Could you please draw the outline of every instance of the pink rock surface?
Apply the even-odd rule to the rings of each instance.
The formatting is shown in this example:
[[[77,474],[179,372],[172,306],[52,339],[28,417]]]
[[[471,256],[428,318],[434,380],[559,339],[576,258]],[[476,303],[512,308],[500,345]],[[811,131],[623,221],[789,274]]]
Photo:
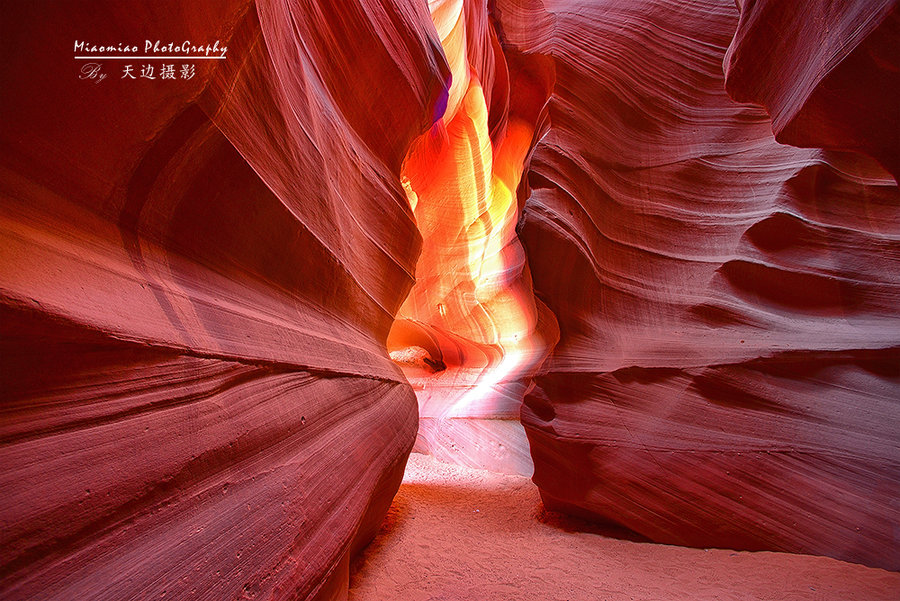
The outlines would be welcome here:
[[[0,34],[0,336],[0,597],[14,599],[264,598],[331,599],[346,595],[349,557],[373,536],[397,488],[417,430],[417,402],[425,419],[418,446],[459,462],[522,473],[532,468],[516,418],[520,400],[537,482],[546,506],[624,525],[658,542],[797,551],[899,569],[900,399],[900,195],[897,188],[897,2],[814,3],[805,11],[785,3],[720,0],[534,0],[458,1],[304,0],[18,3],[6,7]],[[230,47],[226,61],[198,61],[191,80],[122,80],[117,62],[101,84],[81,80],[70,50],[75,39],[104,44],[148,39],[220,41]],[[532,375],[558,337],[559,343],[532,387]]]
[[[893,178],[868,157],[847,152],[861,147],[836,141],[832,150],[790,148],[775,141],[769,116],[761,107],[735,102],[726,92],[722,62],[737,30],[731,64],[753,63],[758,54],[740,55],[751,33],[739,29],[739,14],[732,1],[676,2],[509,1],[496,3],[504,43],[519,52],[552,56],[556,72],[548,132],[536,149],[528,179],[531,189],[522,230],[538,298],[547,304],[559,322],[561,339],[521,411],[535,463],[535,480],[548,506],[622,524],[659,542],[747,549],[774,549],[823,554],[897,570],[900,481],[898,335],[900,196]],[[778,44],[809,43],[795,54],[813,53],[810,32],[823,35],[820,24],[795,33],[798,17],[761,32],[755,49],[779,36],[768,59],[774,66],[747,80],[773,98],[794,98],[790,73],[820,66],[793,64]],[[878,101],[896,100],[863,75],[855,85]],[[746,11],[798,13],[799,7],[747,2]],[[865,2],[840,10],[872,19]],[[846,52],[843,26],[826,38]],[[882,128],[896,133],[897,121],[886,121]]]
[[[771,115],[776,138],[781,142],[798,146],[857,150],[873,156],[897,179],[900,175],[900,102],[900,75],[898,49],[900,34],[900,3],[896,0],[863,0],[835,3],[822,0],[800,3],[761,1],[738,1],[740,17],[736,32],[725,58],[727,90],[736,100],[763,104]]]
[[[2,166],[0,216],[0,308],[3,402],[0,423],[0,594],[4,599],[333,598],[346,594],[348,556],[374,534],[399,484],[417,425],[415,396],[383,345],[395,313],[411,286],[420,240],[399,181],[400,162],[411,140],[429,126],[444,90],[446,67],[424,7],[415,2],[272,2],[168,2],[19,3],[5,8],[3,22]],[[71,59],[74,39],[103,44],[148,39],[193,40],[230,46],[226,61],[195,61],[195,78],[175,81],[121,80],[121,61],[104,62],[110,78],[98,84],[78,79],[80,64]]]

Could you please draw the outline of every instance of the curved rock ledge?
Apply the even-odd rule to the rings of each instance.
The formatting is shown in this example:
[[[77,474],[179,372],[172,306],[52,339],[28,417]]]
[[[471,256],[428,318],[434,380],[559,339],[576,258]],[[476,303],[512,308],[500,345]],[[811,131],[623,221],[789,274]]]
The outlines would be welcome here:
[[[10,4],[0,22],[0,80],[14,88],[0,95],[0,482],[0,595],[5,599],[99,599],[188,598],[339,599],[346,595],[349,557],[372,537],[391,502],[412,445],[458,462],[518,473],[531,471],[548,507],[620,524],[662,543],[808,552],[898,570],[896,523],[900,523],[900,317],[900,225],[897,0],[804,3],[718,0],[346,0],[166,0],[138,3],[84,1]],[[70,53],[74,39],[109,43],[146,39],[219,41],[230,48],[227,61],[197,61],[191,80],[83,82]]]
[[[621,524],[659,542],[744,549],[775,549],[826,555],[896,570],[900,482],[900,386],[898,334],[900,199],[895,180],[870,158],[850,152],[888,141],[855,128],[838,104],[828,105],[826,121],[810,110],[815,97],[835,98],[832,80],[871,44],[884,50],[879,28],[894,26],[890,3],[847,3],[830,15],[841,27],[810,19],[807,9],[774,2],[745,2],[740,16],[732,2],[602,2],[509,0],[496,3],[503,43],[520,53],[552,57],[557,78],[549,106],[550,130],[537,146],[527,178],[533,191],[525,206],[522,232],[537,295],[559,321],[560,341],[526,398],[522,416],[535,464],[534,479],[547,506]],[[881,62],[876,72],[856,72],[853,93],[878,102],[893,102],[897,95],[881,89],[879,76],[894,77],[897,65]],[[794,144],[828,146],[831,150],[794,148],[775,141],[769,116],[760,106],[737,103],[727,95],[723,67],[728,48],[729,88],[740,99],[765,101],[773,112],[775,131]],[[846,123],[853,138],[794,138],[783,131],[828,131],[828,123]],[[900,130],[896,117],[879,123],[885,137]],[[827,76],[818,56],[823,52],[840,65]],[[900,146],[895,140],[883,148],[896,160]],[[825,3],[813,3],[813,14],[826,14]],[[889,168],[891,162],[873,149],[871,153]],[[855,115],[869,119],[864,103]]]
[[[346,596],[349,555],[372,538],[398,486],[417,430],[416,397],[383,346],[394,316],[411,285],[421,242],[400,183],[400,161],[414,138],[429,127],[444,91],[447,68],[424,7],[417,2],[348,2],[337,9],[328,2],[236,2],[18,3],[4,14],[2,78],[16,84],[15,94],[3,94],[2,163],[0,229],[3,418],[0,424],[0,596],[6,599],[289,598],[331,599]],[[219,40],[230,48],[226,61],[195,61],[191,80],[121,80],[116,73],[99,85],[80,80],[70,54],[72,40],[128,41],[150,39]]]

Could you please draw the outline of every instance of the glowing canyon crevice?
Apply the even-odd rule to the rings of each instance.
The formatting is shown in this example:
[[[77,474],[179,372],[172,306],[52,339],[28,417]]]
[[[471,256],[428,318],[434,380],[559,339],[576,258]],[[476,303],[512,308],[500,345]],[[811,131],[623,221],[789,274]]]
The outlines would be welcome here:
[[[464,0],[427,3],[422,0],[166,0],[130,3],[80,0],[55,3],[10,2],[1,21],[0,236],[0,595],[5,599],[338,599],[346,595],[350,560],[378,531],[414,446],[448,460],[510,472],[531,473],[546,507],[626,527],[654,541],[683,545],[811,553],[898,570],[896,525],[900,520],[900,194],[897,187],[900,125],[900,18],[897,0],[791,3],[774,0]],[[192,79],[124,80],[110,60],[102,83],[81,80],[70,50],[75,39],[119,43],[148,39],[218,41],[229,47],[227,60],[197,61]]]
[[[533,374],[555,343],[555,321],[545,306],[534,299],[525,253],[515,233],[523,209],[516,193],[546,107],[552,73],[538,72],[509,69],[492,25],[471,5],[460,1],[430,2],[435,28],[451,70],[446,109],[432,127],[412,144],[400,175],[424,243],[416,268],[416,282],[398,314],[387,343],[392,356],[402,366],[419,399],[419,434],[416,448],[452,462],[531,476],[532,467],[525,435],[517,419],[523,396]],[[529,114],[517,112],[516,98],[540,109]],[[483,47],[486,56],[470,59],[470,47]],[[495,108],[492,120],[487,98]],[[542,86],[529,85],[537,77]]]

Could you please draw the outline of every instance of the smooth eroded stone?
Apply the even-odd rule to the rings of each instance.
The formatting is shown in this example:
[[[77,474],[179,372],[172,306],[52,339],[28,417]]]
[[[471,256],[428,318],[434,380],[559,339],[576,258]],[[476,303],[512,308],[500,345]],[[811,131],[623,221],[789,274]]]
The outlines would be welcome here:
[[[535,150],[528,177],[531,189],[521,229],[537,296],[547,305],[559,322],[560,342],[537,376],[521,413],[535,463],[534,479],[547,506],[626,526],[656,541],[678,544],[815,553],[897,570],[900,483],[900,361],[898,303],[900,296],[900,196],[894,179],[854,144],[827,150],[780,145],[773,137],[770,116],[759,106],[737,103],[727,94],[722,64],[732,40],[750,39],[731,0],[603,2],[509,0],[496,3],[504,46],[527,55],[551,56],[557,80],[549,106],[550,129]],[[845,44],[844,28],[828,31],[799,17],[774,30],[759,29],[756,49],[773,42],[753,84],[781,98],[790,93],[788,74],[812,66],[779,63],[820,49],[784,54],[777,49],[828,34],[832,48]],[[859,93],[893,102],[896,97],[865,76],[858,81]],[[746,2],[746,11],[801,13],[800,6]],[[760,53],[741,55],[742,41],[731,60],[755,62]],[[843,12],[868,15],[861,1]],[[897,131],[896,121],[883,123],[887,135]],[[791,24],[803,21],[808,27],[795,33]]]
[[[114,2],[20,3],[5,12],[0,179],[0,312],[3,399],[0,426],[0,596],[6,599],[292,598],[329,599],[346,596],[349,556],[374,536],[398,486],[417,430],[416,397],[384,346],[395,314],[411,286],[421,241],[400,182],[400,163],[413,139],[429,128],[446,96],[446,65],[425,8],[416,2],[235,2]],[[101,60],[105,81],[80,80],[82,62],[72,59],[73,40],[113,44],[147,39],[227,45],[226,60],[175,61],[175,79],[162,78],[163,61]],[[142,78],[142,63],[152,64],[154,80]],[[181,63],[192,65],[190,78],[181,76]],[[137,79],[123,75],[130,61]]]

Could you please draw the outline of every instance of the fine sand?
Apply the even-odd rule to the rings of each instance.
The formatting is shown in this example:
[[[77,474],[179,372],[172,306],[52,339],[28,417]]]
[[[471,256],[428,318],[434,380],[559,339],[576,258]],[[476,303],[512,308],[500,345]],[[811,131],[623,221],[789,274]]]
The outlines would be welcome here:
[[[685,548],[638,541],[622,532],[602,531],[588,524],[543,511],[537,490],[528,478],[504,475],[439,463],[428,456],[412,454],[403,483],[378,537],[356,560],[351,569],[350,601],[454,601],[459,600],[516,601],[676,601],[733,600],[900,601],[900,574],[821,557],[777,553]]]

